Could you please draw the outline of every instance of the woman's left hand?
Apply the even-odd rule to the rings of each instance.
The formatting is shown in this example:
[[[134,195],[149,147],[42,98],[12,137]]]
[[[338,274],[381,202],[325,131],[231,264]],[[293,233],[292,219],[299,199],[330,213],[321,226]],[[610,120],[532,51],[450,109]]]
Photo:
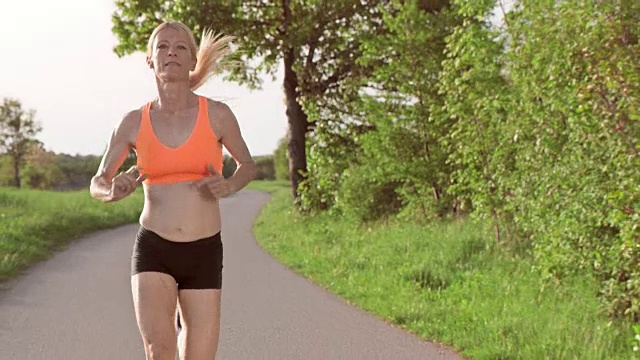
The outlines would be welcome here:
[[[212,164],[208,164],[207,169],[209,171],[210,175],[201,180],[196,182],[196,186],[201,189],[207,191],[216,198],[221,199],[219,198],[225,197],[231,194],[232,190],[229,181],[226,179],[219,173],[215,170]]]

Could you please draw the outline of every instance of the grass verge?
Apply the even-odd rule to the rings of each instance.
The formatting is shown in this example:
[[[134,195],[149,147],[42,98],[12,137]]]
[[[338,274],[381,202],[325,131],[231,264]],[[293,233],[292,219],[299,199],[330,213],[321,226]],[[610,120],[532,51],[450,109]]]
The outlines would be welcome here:
[[[137,221],[143,203],[142,189],[139,189],[129,197],[115,203],[105,204],[91,198],[87,190],[71,192],[60,192],[6,188],[0,188],[0,282],[10,279],[32,264],[50,257],[52,253],[62,248],[78,237],[87,233]]]
[[[261,246],[293,270],[357,306],[424,338],[450,345],[469,359],[633,359],[637,357],[629,343],[632,333],[630,324],[612,323],[599,313],[596,296],[597,285],[587,277],[571,279],[562,285],[542,287],[542,276],[532,271],[528,261],[515,259],[500,252],[482,228],[469,222],[451,222],[420,226],[409,223],[394,222],[365,226],[344,218],[336,218],[325,214],[311,218],[292,213],[290,205],[290,191],[286,183],[257,185],[250,187],[270,192],[273,197],[261,213],[254,226],[256,237]]]

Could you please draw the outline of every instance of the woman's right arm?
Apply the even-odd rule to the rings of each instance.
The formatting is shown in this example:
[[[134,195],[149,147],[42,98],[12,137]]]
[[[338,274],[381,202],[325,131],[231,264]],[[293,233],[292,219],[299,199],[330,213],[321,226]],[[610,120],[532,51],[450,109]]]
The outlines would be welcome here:
[[[132,111],[126,115],[116,127],[112,133],[96,174],[91,180],[90,189],[90,193],[92,197],[106,202],[118,200],[134,190],[136,184],[130,185],[134,188],[129,188],[128,182],[118,182],[123,184],[118,192],[114,187],[113,183],[116,173],[125,160],[133,144],[139,125],[140,111]]]

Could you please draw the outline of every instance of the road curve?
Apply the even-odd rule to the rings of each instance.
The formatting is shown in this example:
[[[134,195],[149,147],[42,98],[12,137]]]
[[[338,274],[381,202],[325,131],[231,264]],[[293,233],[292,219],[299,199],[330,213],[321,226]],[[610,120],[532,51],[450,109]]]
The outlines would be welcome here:
[[[287,269],[263,251],[256,243],[252,233],[252,222],[268,199],[265,193],[246,190],[222,201],[223,227],[222,234],[225,248],[221,336],[217,360],[374,360],[462,359],[457,355],[441,346],[426,342],[352,306]],[[0,291],[0,360],[144,360],[141,340],[136,327],[130,292],[129,271],[130,254],[137,225],[128,225],[114,229],[97,232],[84,237],[48,260],[32,266],[27,272],[9,284],[8,289]]]

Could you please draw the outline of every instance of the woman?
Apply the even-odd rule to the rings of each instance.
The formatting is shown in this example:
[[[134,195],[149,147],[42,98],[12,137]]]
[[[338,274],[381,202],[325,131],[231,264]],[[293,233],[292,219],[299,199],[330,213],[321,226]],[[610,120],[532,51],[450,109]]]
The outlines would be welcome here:
[[[219,340],[222,261],[221,221],[219,199],[241,190],[255,177],[257,169],[241,134],[236,118],[227,105],[196,95],[193,91],[206,81],[210,75],[218,70],[220,59],[227,54],[230,37],[214,37],[205,32],[199,50],[189,28],[179,22],[168,22],[160,25],[154,30],[148,42],[147,63],[155,72],[158,98],[127,114],[117,126],[112,134],[98,171],[91,182],[90,191],[92,196],[105,202],[117,201],[131,194],[139,183],[143,184],[145,199],[132,256],[131,283],[136,317],[148,360],[174,360],[178,346],[181,360],[210,360],[215,358]],[[222,177],[223,145],[239,164],[235,173],[228,180]],[[124,172],[116,174],[132,147],[136,151],[137,165]],[[180,315],[182,328],[178,340],[175,325],[176,304]]]

